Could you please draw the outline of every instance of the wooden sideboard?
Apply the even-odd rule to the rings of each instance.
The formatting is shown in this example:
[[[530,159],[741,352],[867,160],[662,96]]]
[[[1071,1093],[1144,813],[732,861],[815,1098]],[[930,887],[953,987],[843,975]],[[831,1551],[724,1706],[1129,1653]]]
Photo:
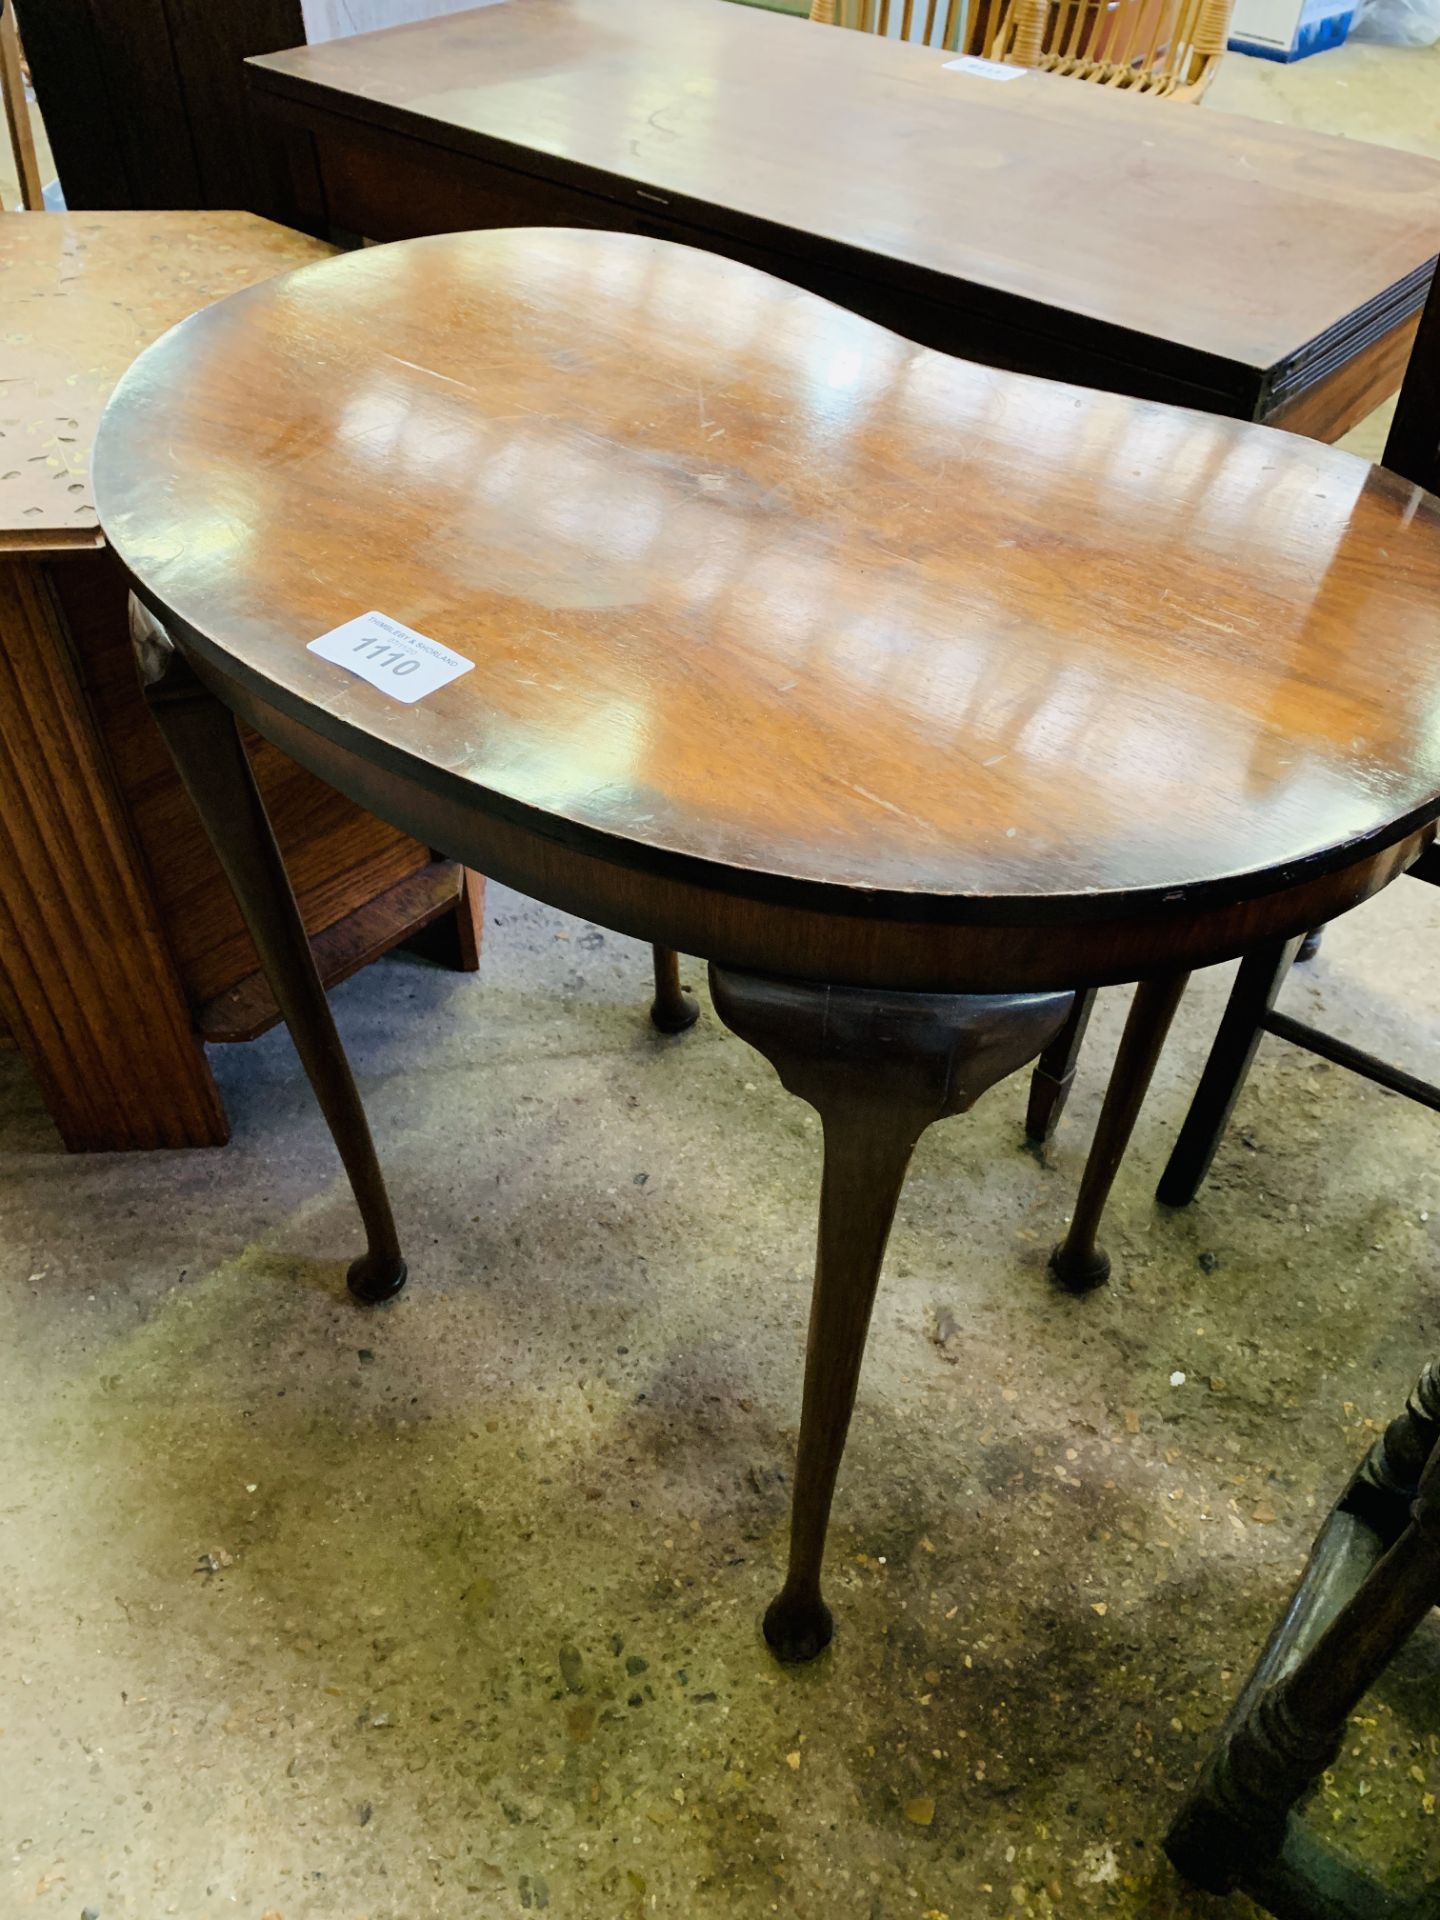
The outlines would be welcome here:
[[[1440,226],[1440,161],[1294,128],[1173,107],[1045,73],[1009,69],[1008,84],[954,68],[945,52],[712,0],[501,0],[465,12],[249,60],[252,88],[285,137],[296,223],[325,236],[386,240],[474,228],[539,225],[631,230],[739,258],[923,343],[975,361],[1336,438],[1397,388],[1431,274]]]
[[[126,583],[98,531],[89,480],[89,444],[109,390],[139,350],[197,308],[251,283],[327,255],[329,247],[245,213],[0,214],[0,281],[6,289],[7,380],[0,390],[0,1024],[29,1059],[66,1146],[81,1150],[220,1144],[228,1133],[202,1041],[249,1039],[279,1017],[233,899],[139,694],[126,631]],[[334,982],[432,922],[439,951],[458,965],[478,963],[480,882],[322,786],[272,747],[253,740],[255,764],[325,979]]]

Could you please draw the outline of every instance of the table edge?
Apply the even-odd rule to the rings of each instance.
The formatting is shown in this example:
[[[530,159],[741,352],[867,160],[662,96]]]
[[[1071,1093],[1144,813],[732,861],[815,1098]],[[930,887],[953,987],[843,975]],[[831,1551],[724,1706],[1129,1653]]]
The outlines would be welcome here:
[[[676,882],[739,901],[861,920],[995,929],[1088,926],[1146,918],[1166,921],[1235,907],[1344,872],[1386,851],[1440,819],[1440,789],[1373,831],[1271,867],[1248,869],[1199,881],[1124,890],[1060,893],[940,894],[821,880],[732,864],[621,835],[532,806],[409,752],[261,674],[168,607],[112,550],[132,590],[184,652],[193,652],[203,667],[303,729],[377,769],[414,783],[448,805],[493,819],[557,847],[622,870]]]

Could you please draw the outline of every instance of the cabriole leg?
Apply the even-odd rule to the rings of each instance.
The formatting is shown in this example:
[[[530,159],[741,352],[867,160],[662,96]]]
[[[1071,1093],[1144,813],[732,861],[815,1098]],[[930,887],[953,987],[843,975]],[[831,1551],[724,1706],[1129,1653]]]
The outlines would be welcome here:
[[[698,1018],[699,1004],[681,983],[679,955],[675,951],[655,945],[652,949],[655,986],[655,996],[651,1009],[651,1020],[658,1030],[665,1033],[678,1033],[693,1025]]]
[[[347,1280],[352,1294],[367,1303],[383,1300],[398,1292],[407,1277],[389,1201],[360,1099],[312,956],[309,941],[233,715],[199,680],[154,617],[132,596],[131,633],[144,694],[230,884],[350,1180],[367,1236],[367,1252],[351,1264]]]
[[[784,1587],[765,1615],[764,1635],[781,1660],[804,1661],[821,1652],[834,1626],[821,1592],[821,1566],[832,1498],[856,1393],[868,1326],[888,1235],[914,1145],[933,1121],[968,1108],[988,1087],[1031,1060],[1061,1028],[1073,1002],[1070,994],[954,996],[878,992],[770,979],[711,966],[714,1009],[730,1028],[770,1060],[787,1089],[816,1107],[824,1128],[824,1158],[816,1264],[792,1514],[790,1560]]]
[[[1183,973],[1139,983],[1129,1014],[1082,1179],[1069,1231],[1051,1255],[1050,1270],[1060,1285],[1073,1292],[1085,1292],[1104,1283],[1110,1275],[1110,1258],[1096,1242],[1102,1215],[1189,974]]]

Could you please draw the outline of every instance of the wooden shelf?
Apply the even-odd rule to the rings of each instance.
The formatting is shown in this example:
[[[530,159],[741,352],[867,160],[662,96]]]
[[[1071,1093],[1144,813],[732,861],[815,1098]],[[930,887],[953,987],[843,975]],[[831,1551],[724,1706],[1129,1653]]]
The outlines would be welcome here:
[[[466,881],[465,869],[453,862],[438,859],[356,908],[313,938],[311,945],[325,986],[333,987],[402,942],[409,940],[445,915],[459,912]],[[202,1039],[213,1044],[249,1041],[278,1023],[280,1015],[264,975],[255,971],[199,1008],[196,1023]]]

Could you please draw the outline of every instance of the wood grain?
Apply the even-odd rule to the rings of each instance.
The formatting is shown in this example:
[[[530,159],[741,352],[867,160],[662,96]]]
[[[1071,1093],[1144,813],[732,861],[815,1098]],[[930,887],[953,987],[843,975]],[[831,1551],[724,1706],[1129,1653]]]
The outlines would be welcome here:
[[[455,227],[481,223],[469,199],[482,172],[491,193],[537,194],[559,188],[590,199],[585,225],[665,219],[702,247],[767,249],[801,285],[835,273],[891,290],[896,308],[927,299],[909,321],[929,343],[1064,378],[1075,354],[1108,355],[1112,387],[1156,393],[1161,377],[1182,377],[1211,391],[1213,409],[1248,415],[1318,341],[1353,359],[1420,306],[1440,224],[1440,162],[1215,113],[1157,115],[1152,102],[1035,73],[1002,86],[947,69],[945,52],[706,0],[524,0],[251,61],[256,87],[313,131],[328,195],[332,142],[371,155],[366,181],[383,193],[385,165],[410,142],[443,156],[451,185],[426,217]],[[366,206],[329,216],[379,240],[419,228],[373,223]],[[537,207],[518,220],[556,219]]]
[[[102,741],[70,668],[67,641],[41,562],[0,556],[0,935],[0,1010],[41,1084],[48,1107],[68,1148],[96,1150],[222,1143],[229,1135],[223,1107],[189,1020],[173,959],[148,894],[123,809],[115,799]]]
[[[0,0],[0,110],[5,118],[22,208],[34,210],[43,207],[43,186],[23,75],[21,53],[13,0]]]
[[[1349,359],[1340,354],[1329,370],[1297,383],[1290,394],[1272,392],[1263,408],[1267,424],[1332,443],[1381,405],[1399,387],[1412,356],[1419,316],[1412,315],[1378,338],[1367,353]]]
[[[629,864],[561,842],[543,821],[520,822],[478,809],[470,792],[378,755],[368,736],[347,747],[302,724],[265,695],[199,661],[196,668],[227,704],[284,751],[354,801],[518,890],[647,942],[763,973],[927,992],[988,992],[1110,984],[1231,959],[1265,938],[1302,931],[1358,906],[1415,864],[1435,838],[1434,821],[1330,872],[1258,891],[1224,909],[1184,893],[1133,905],[1095,902],[1097,918],[1067,925],[1062,940],[1020,911],[1007,923],[992,922],[983,902],[952,902],[944,918],[924,894],[861,895],[847,911],[809,888],[752,875],[747,893],[726,890],[724,871],[672,860],[653,847]]]
[[[344,256],[208,309],[144,355],[119,387],[96,444],[97,500],[125,568],[215,669],[361,760],[425,786],[447,814],[417,830],[476,865],[455,835],[468,811],[609,863],[754,901],[782,899],[834,915],[1008,928],[1194,917],[1345,872],[1431,822],[1440,802],[1440,746],[1424,716],[1440,664],[1440,504],[1351,456],[1270,431],[977,369],[919,349],[792,289],[706,254],[617,235],[539,232],[446,237]],[[375,607],[474,660],[474,670],[410,707],[307,651],[309,639]]]
[[[405,876],[389,889],[365,899],[310,940],[316,967],[327,988],[332,988],[396,946],[398,929],[408,929],[406,941],[413,941],[446,919],[460,927],[469,947],[458,956],[462,970],[475,971],[479,958],[478,930],[466,890],[466,875],[455,863],[439,859]],[[262,971],[256,970],[199,1008],[196,1026],[204,1039],[218,1044],[250,1041],[276,1024],[280,1017],[275,997]]]

